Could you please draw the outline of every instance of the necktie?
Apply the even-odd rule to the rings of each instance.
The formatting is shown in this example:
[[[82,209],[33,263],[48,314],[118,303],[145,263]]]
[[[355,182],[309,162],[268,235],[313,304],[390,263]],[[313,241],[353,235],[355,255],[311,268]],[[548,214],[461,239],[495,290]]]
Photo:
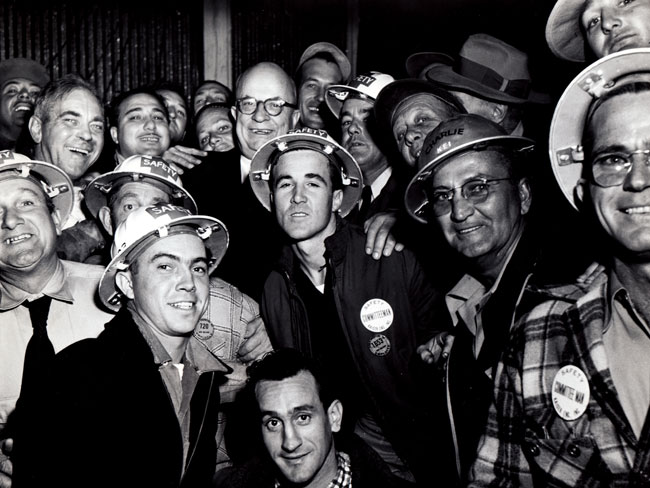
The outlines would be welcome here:
[[[47,334],[47,322],[51,301],[50,297],[44,296],[30,302],[24,302],[23,305],[29,309],[33,329],[33,333],[27,345],[25,355],[23,376],[21,390],[21,398],[31,395],[38,390],[40,381],[48,363],[53,359],[55,354],[53,346]]]
[[[359,217],[358,222],[362,223],[368,218],[369,208],[371,204],[372,194],[372,190],[370,185],[363,186],[361,197],[361,204],[358,215]]]

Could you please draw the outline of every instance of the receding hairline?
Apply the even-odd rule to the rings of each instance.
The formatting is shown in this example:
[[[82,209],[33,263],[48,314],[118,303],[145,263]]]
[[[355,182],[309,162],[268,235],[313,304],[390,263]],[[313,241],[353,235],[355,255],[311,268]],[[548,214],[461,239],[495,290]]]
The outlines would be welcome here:
[[[267,80],[268,80],[270,76],[277,76],[276,81],[290,92],[291,98],[285,101],[292,103],[296,103],[297,97],[295,83],[285,70],[275,63],[269,62],[261,62],[245,70],[239,77],[236,83],[235,93],[237,98],[239,98],[243,95],[242,90],[243,85],[256,75],[260,75]]]

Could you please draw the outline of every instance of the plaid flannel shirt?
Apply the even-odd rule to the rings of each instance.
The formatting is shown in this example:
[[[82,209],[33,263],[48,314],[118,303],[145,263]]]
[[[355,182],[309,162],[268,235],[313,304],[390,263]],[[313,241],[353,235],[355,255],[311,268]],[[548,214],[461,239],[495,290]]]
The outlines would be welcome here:
[[[636,438],[619,402],[609,369],[603,341],[603,329],[608,316],[607,280],[601,280],[585,292],[575,301],[565,299],[576,292],[576,287],[564,287],[553,301],[543,303],[521,318],[513,330],[509,344],[499,364],[495,381],[495,398],[491,407],[487,427],[479,445],[478,456],[470,472],[470,487],[493,486],[597,487],[610,486],[650,486],[650,422],[646,422],[640,439]],[[567,365],[575,365],[584,372],[589,381],[590,397],[585,413],[573,421],[564,420],[554,409],[552,395],[553,380],[560,369]]]

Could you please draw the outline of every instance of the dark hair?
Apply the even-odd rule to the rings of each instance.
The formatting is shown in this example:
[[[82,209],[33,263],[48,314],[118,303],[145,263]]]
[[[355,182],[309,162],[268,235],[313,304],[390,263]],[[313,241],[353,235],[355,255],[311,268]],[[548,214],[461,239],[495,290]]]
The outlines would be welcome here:
[[[281,348],[266,354],[260,359],[252,363],[247,369],[248,378],[246,387],[254,397],[255,388],[261,381],[280,381],[294,376],[303,371],[310,373],[314,378],[320,400],[326,410],[337,397],[334,393],[330,379],[325,370],[317,361],[307,357],[297,350],[289,348]]]
[[[220,86],[226,93],[227,98],[225,103],[232,105],[234,101],[233,91],[229,87],[222,83],[215,80],[204,80],[200,82],[200,83],[194,91],[192,98],[192,106],[198,90],[202,88],[204,85],[211,84],[215,84]]]
[[[168,121],[169,121],[169,115],[163,98],[151,88],[147,86],[142,86],[119,94],[112,99],[107,109],[107,114],[109,127],[118,127],[118,123],[120,114],[120,107],[126,100],[136,95],[143,94],[148,95],[154,98],[159,102]]]
[[[183,86],[179,83],[171,81],[163,80],[158,80],[150,85],[150,88],[155,91],[162,90],[172,91],[176,93],[187,103],[185,92]]]
[[[597,110],[606,102],[614,97],[626,94],[637,94],[650,91],[650,82],[644,81],[632,81],[618,86],[606,92],[599,98],[593,102],[589,108],[585,121],[582,138],[582,144],[585,155],[585,163],[582,169],[582,176],[587,179],[591,179],[592,171],[592,166],[590,163],[592,159],[592,152],[595,141],[591,122]]]
[[[96,98],[99,105],[102,106],[96,91],[95,87],[90,84],[78,75],[74,74],[66,74],[60,78],[50,82],[45,85],[37,97],[35,102],[34,115],[38,117],[44,126],[48,122],[53,111],[54,104],[58,102],[75,90],[81,89],[89,92]]]

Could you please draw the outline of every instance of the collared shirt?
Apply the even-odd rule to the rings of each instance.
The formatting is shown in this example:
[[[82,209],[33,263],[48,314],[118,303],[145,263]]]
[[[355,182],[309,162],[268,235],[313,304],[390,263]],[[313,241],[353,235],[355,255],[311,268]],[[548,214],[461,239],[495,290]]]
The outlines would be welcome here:
[[[83,192],[83,188],[78,186],[74,186],[73,189],[74,200],[72,209],[70,214],[65,222],[62,222],[62,230],[64,230],[72,227],[78,223],[86,219],[85,215],[82,208],[82,204],[84,197]]]
[[[478,280],[468,274],[464,275],[459,281],[446,295],[445,300],[455,328],[460,322],[464,323],[474,337],[473,352],[476,359],[480,352],[485,339],[482,321],[482,311],[489,299],[498,287],[507,266],[517,246],[520,236],[519,236],[508,252],[508,256],[493,285],[487,292],[485,288]]]
[[[59,260],[54,272],[39,294],[31,295],[13,286],[0,281],[0,430],[15,407],[20,391],[22,379],[25,350],[33,331],[29,312],[26,308],[19,305],[27,299],[31,300],[43,295],[53,298],[48,317],[48,335],[56,352],[79,340],[96,337],[113,315],[99,308],[95,300],[96,289],[103,272],[104,267]]]
[[[609,316],[605,321],[603,340],[610,370],[619,400],[635,434],[639,439],[650,404],[650,356],[648,352],[650,348],[650,329],[647,324],[635,309],[627,291],[620,282],[615,272],[611,272],[609,278],[608,296],[609,310]]]
[[[240,169],[241,181],[242,185],[245,182],[249,175],[251,167],[251,159],[246,158],[243,154],[240,157]]]
[[[337,475],[327,486],[327,488],[352,488],[352,469],[349,455],[343,452],[336,452],[337,462]],[[282,488],[282,484],[276,480],[275,484],[275,488]]]
[[[190,403],[200,374],[213,371],[224,371],[224,366],[206,347],[193,336],[188,339],[186,350],[181,363],[175,364],[169,354],[146,321],[137,313],[132,301],[128,301],[127,307],[140,331],[152,351],[154,361],[158,366],[159,372],[171,399],[181,430],[183,442],[183,471],[185,467],[190,443],[189,437],[190,433]]]
[[[392,167],[388,166],[370,185],[372,194],[371,201],[378,197],[390,178],[392,174]]]

